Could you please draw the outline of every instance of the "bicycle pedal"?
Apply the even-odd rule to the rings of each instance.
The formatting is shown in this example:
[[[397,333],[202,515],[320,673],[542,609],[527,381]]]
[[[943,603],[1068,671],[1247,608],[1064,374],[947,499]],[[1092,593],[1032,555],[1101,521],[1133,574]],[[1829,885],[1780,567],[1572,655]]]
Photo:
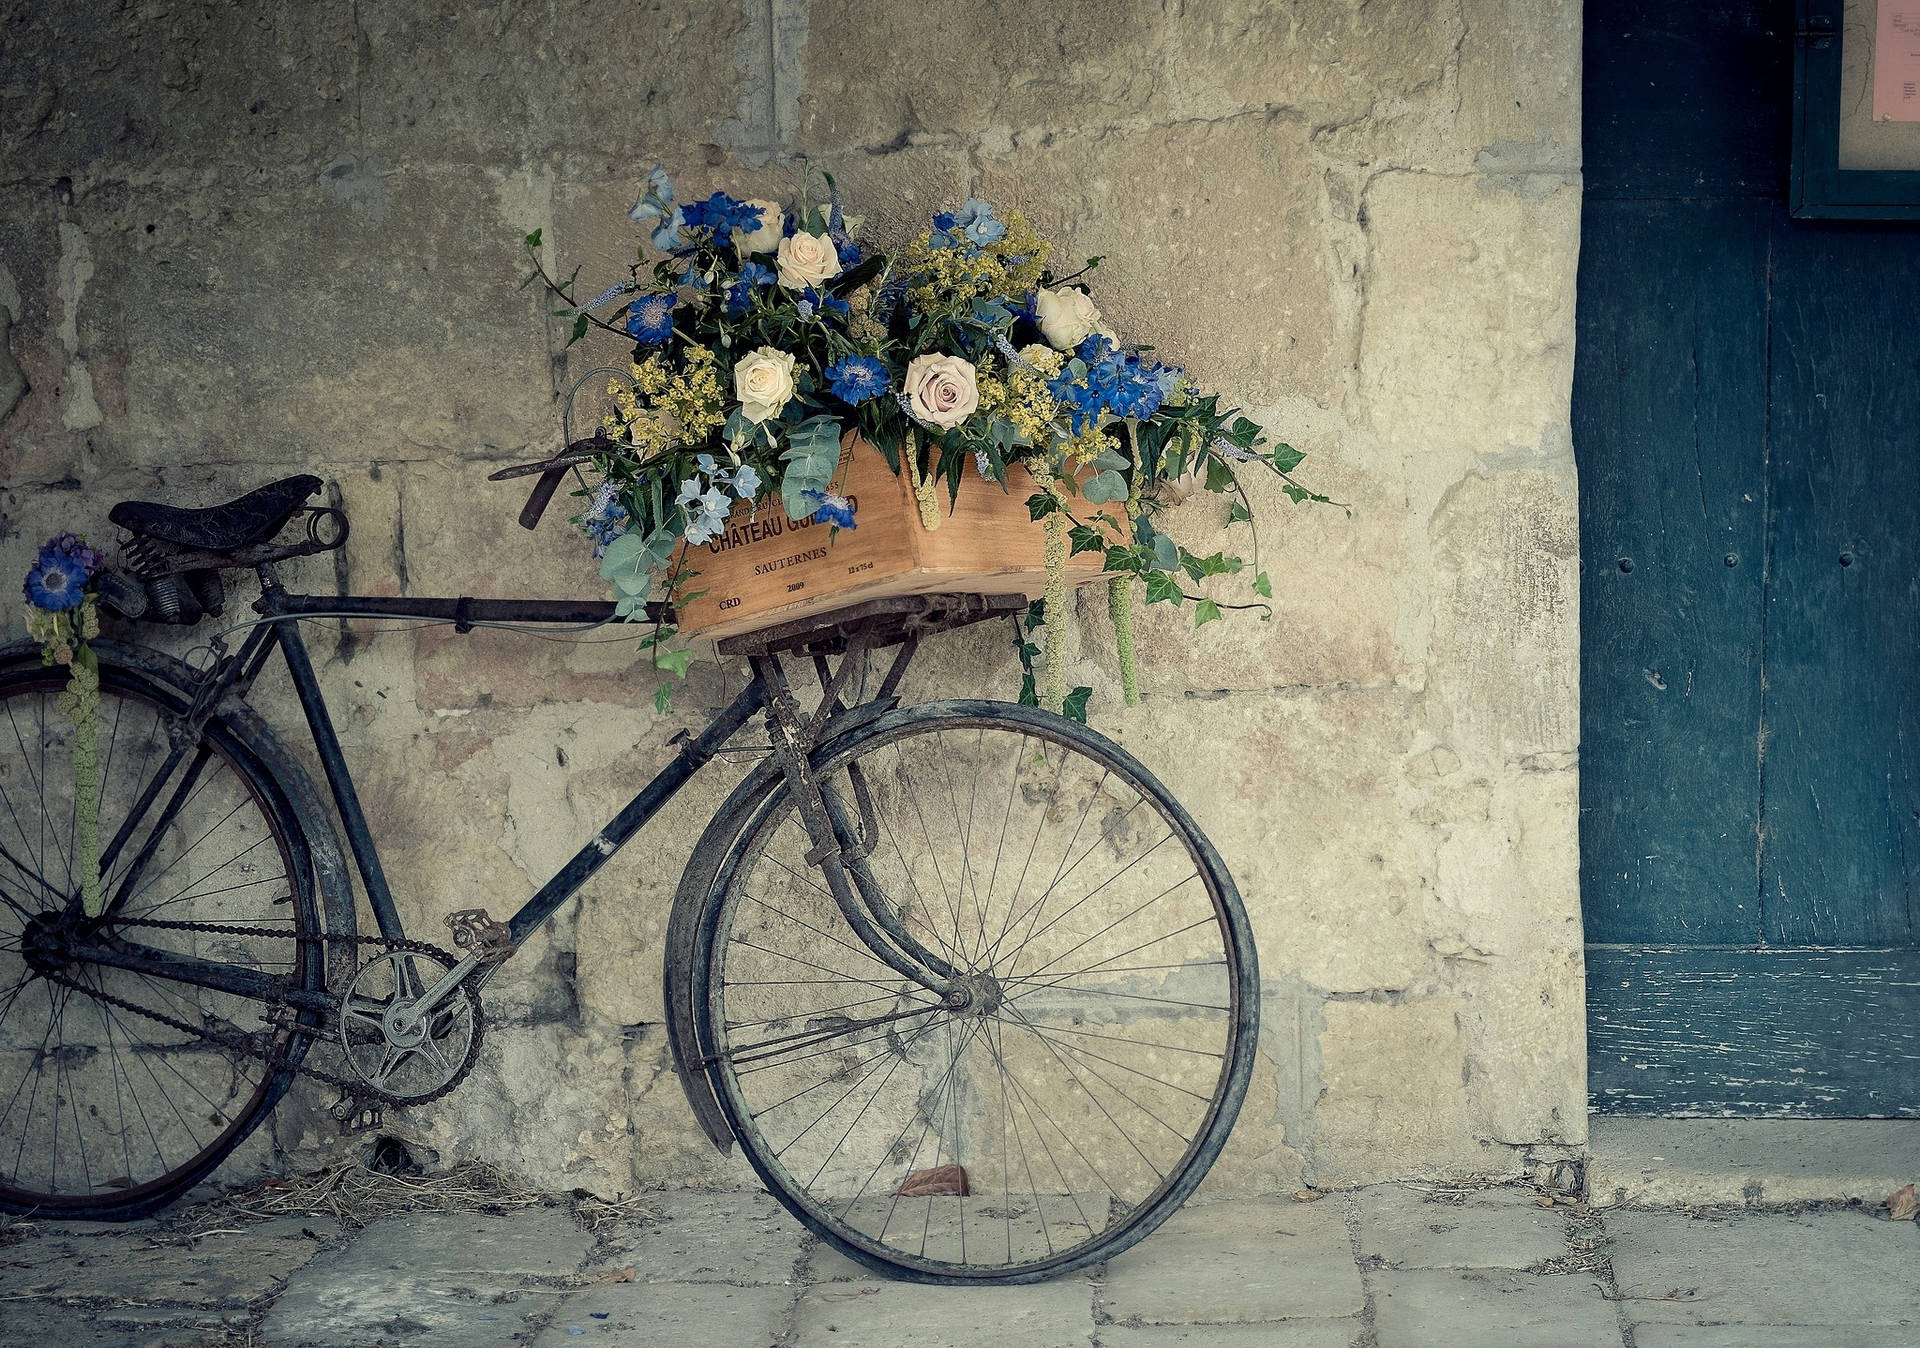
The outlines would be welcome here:
[[[351,1136],[378,1129],[383,1125],[383,1111],[378,1104],[364,1101],[349,1093],[343,1092],[338,1100],[330,1108],[329,1112],[336,1122],[341,1136]]]
[[[452,933],[452,939],[456,948],[471,954],[482,964],[497,964],[514,954],[517,949],[508,926],[493,919],[485,909],[473,908],[450,913],[445,920]]]

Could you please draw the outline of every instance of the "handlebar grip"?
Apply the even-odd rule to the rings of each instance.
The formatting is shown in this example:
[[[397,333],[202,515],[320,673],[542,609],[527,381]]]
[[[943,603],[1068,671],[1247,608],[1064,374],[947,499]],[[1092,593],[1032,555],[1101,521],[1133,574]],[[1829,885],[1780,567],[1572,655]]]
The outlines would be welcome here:
[[[522,527],[531,530],[536,528],[565,474],[565,467],[554,467],[541,473],[525,506],[519,514],[518,521]]]

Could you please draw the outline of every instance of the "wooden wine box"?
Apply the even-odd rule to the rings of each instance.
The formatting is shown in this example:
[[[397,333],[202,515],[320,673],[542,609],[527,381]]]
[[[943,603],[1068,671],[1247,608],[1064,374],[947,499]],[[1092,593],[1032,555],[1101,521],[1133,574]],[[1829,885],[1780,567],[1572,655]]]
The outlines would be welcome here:
[[[1044,594],[1044,527],[1031,519],[1026,503],[1037,487],[1025,467],[1009,467],[1007,489],[969,470],[954,504],[943,481],[936,485],[941,527],[924,528],[917,500],[905,473],[892,473],[879,450],[851,435],[844,442],[833,489],[853,501],[856,527],[833,530],[828,524],[789,520],[777,497],[734,509],[724,534],[703,546],[683,546],[676,563],[690,573],[679,589],[697,596],[685,602],[678,621],[685,634],[722,638],[876,598],[920,593]],[[1102,575],[1101,554],[1089,551],[1069,558],[1066,581],[1072,587]]]

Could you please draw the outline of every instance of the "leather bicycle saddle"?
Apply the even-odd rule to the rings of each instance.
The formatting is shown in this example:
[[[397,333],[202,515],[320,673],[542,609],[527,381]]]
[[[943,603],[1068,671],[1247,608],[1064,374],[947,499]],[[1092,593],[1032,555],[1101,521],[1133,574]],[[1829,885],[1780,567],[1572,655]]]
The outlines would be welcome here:
[[[311,475],[298,475],[270,483],[228,503],[200,509],[184,508],[149,502],[125,501],[112,508],[108,520],[137,534],[185,547],[218,552],[236,549],[273,538],[323,485],[321,478]]]

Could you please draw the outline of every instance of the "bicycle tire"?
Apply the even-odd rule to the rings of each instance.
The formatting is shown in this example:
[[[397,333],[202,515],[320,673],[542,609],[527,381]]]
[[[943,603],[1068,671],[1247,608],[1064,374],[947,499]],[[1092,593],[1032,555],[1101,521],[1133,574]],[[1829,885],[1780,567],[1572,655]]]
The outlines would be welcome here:
[[[71,777],[61,778],[65,722],[54,707],[66,671],[17,661],[0,667],[0,830],[12,845],[0,907],[0,1211],[73,1219],[131,1220],[148,1215],[203,1181],[269,1117],[287,1091],[312,1039],[295,1027],[281,1028],[276,1062],[216,1046],[35,972],[24,949],[29,922],[71,899],[70,877],[36,884],[26,877],[71,865],[57,825],[46,836],[18,814],[23,789],[41,791],[41,814],[65,795],[71,831]],[[206,954],[284,973],[305,989],[324,988],[323,952],[317,940],[321,927],[308,839],[269,762],[276,756],[266,731],[239,718],[214,716],[203,729],[208,764],[156,845],[120,917],[196,921],[259,927],[258,937],[143,928],[139,939],[175,951],[204,938]],[[132,784],[157,771],[167,724],[190,706],[182,692],[109,651],[101,651],[101,841],[106,845],[141,793]],[[181,1020],[232,1024],[257,1003],[102,966],[73,963],[57,971],[85,987]],[[45,1024],[37,1050],[6,1023],[18,1007],[44,995]],[[147,840],[137,831],[115,862],[131,864]],[[193,878],[182,888],[161,884],[190,858]],[[230,803],[233,807],[201,836],[187,832]],[[118,774],[139,752],[139,764],[124,787]],[[45,1090],[54,1108],[20,1104]],[[49,1045],[57,1062],[48,1086]],[[159,817],[150,805],[141,827]]]
[[[780,1155],[781,1148],[761,1127],[750,1092],[740,1081],[755,1060],[727,1035],[728,969],[729,947],[737,942],[732,930],[745,899],[764,909],[768,904],[743,892],[755,864],[781,829],[797,828],[784,782],[776,780],[764,793],[737,803],[730,824],[732,841],[714,873],[698,925],[693,954],[691,992],[697,1041],[707,1075],[732,1132],[767,1188],[811,1231],[850,1258],[892,1277],[921,1282],[960,1285],[1032,1283],[1105,1261],[1141,1240],[1177,1210],[1203,1178],[1230,1134],[1250,1078],[1258,1032],[1258,962],[1245,912],[1226,867],[1194,821],[1163,786],[1121,747],[1086,727],[1037,709],[987,701],[949,701],[924,704],[887,714],[820,748],[813,761],[819,780],[846,783],[847,764],[884,760],[883,750],[905,743],[936,744],[940,752],[950,752],[946,737],[975,731],[983,745],[989,733],[998,736],[1018,735],[1020,747],[1014,750],[1011,782],[1017,784],[1020,756],[1029,740],[1058,745],[1124,782],[1134,798],[1134,808],[1149,803],[1168,827],[1168,836],[1177,836],[1206,891],[1206,904],[1219,933],[1224,964],[1219,979],[1229,998],[1219,1022],[1219,1066],[1205,1108],[1176,1163],[1169,1166],[1150,1191],[1123,1205],[1115,1193],[1114,1214],[1103,1228],[1075,1198],[1080,1220],[1061,1224],[1087,1227],[1087,1238],[1066,1249],[1054,1249],[1045,1210],[1060,1196],[1034,1184],[1030,1204],[1007,1192],[1013,1156],[1003,1130],[998,1182],[1006,1218],[1005,1258],[988,1261],[968,1257],[965,1242],[970,1220],[966,1213],[966,1195],[956,1195],[958,1206],[959,1258],[928,1258],[925,1227],[917,1254],[887,1241],[884,1221],[878,1235],[849,1221],[849,1213],[864,1197],[857,1193],[838,1214],[815,1187],[801,1180]],[[999,1048],[992,1050],[996,1029],[984,1030],[991,1060],[998,1064],[1004,1119],[1025,1106],[1031,1121],[1036,1098],[1011,1069],[1005,1028],[999,1028]],[[1047,1252],[1026,1257],[1031,1235],[1023,1232],[1023,1250],[1016,1256],[1012,1211],[1023,1205],[1046,1237]],[[1069,1073],[1115,1060],[1097,1051],[1087,1058],[1069,1048],[1068,1055],[1053,1054]],[[867,1029],[848,1032],[841,1047],[834,1050],[831,1038],[797,1042],[797,1048],[809,1051],[827,1043],[826,1053],[850,1052],[853,1034],[870,1035]],[[919,1141],[905,1162],[893,1161],[894,1168],[908,1167],[907,1184],[926,1170],[912,1163],[929,1159]],[[845,926],[822,928],[817,924],[810,929],[839,946],[858,941]],[[996,907],[995,884],[989,883],[980,926],[989,926]],[[1052,1038],[1060,1044],[1071,1031],[1053,1026],[1032,1031],[1034,1039]],[[871,1091],[861,1115],[890,1087],[884,1079]],[[952,1055],[955,1065],[981,1037],[979,1032]],[[843,1076],[828,1076],[822,1080],[844,1081],[866,1062],[856,1061]],[[1066,1169],[1055,1160],[1061,1183],[1052,1186],[1071,1188]],[[1108,1094],[1081,1081],[1089,1101]],[[1017,895],[999,901],[1011,920]],[[969,826],[977,820],[976,800],[966,810]],[[1011,817],[1014,785],[1007,786],[1007,811]],[[829,963],[836,964],[847,957],[836,949]],[[857,1114],[847,1126],[849,1134],[862,1122]],[[817,899],[808,915],[817,918],[822,906]],[[888,1050],[873,1050],[865,1061],[873,1061]],[[1189,966],[1162,977],[1184,977]],[[878,1040],[869,1036],[860,1045],[863,1051]],[[1062,866],[1075,845],[1071,842],[1061,856]],[[973,877],[975,899],[980,898],[978,877]],[[896,1052],[905,1061],[911,1045]],[[873,1067],[864,1074],[867,1080],[881,1069]],[[1042,834],[1036,831],[1032,846],[1037,848]],[[1113,819],[1111,813],[1102,819],[1102,829]],[[905,855],[901,855],[902,874],[908,869]],[[923,1116],[927,1107],[923,1099],[917,1105]],[[1045,1134],[1037,1120],[1032,1132]],[[953,1130],[957,1139],[962,1130],[957,1121]],[[873,987],[885,980],[873,974]],[[1009,988],[1023,981],[1015,974]],[[791,1015],[807,1020],[804,1010]],[[934,1201],[928,1198],[929,1222]],[[1059,987],[1053,982],[1035,990]],[[995,1167],[983,1168],[989,1178]],[[1110,1053],[1122,1052],[1101,1044]]]

